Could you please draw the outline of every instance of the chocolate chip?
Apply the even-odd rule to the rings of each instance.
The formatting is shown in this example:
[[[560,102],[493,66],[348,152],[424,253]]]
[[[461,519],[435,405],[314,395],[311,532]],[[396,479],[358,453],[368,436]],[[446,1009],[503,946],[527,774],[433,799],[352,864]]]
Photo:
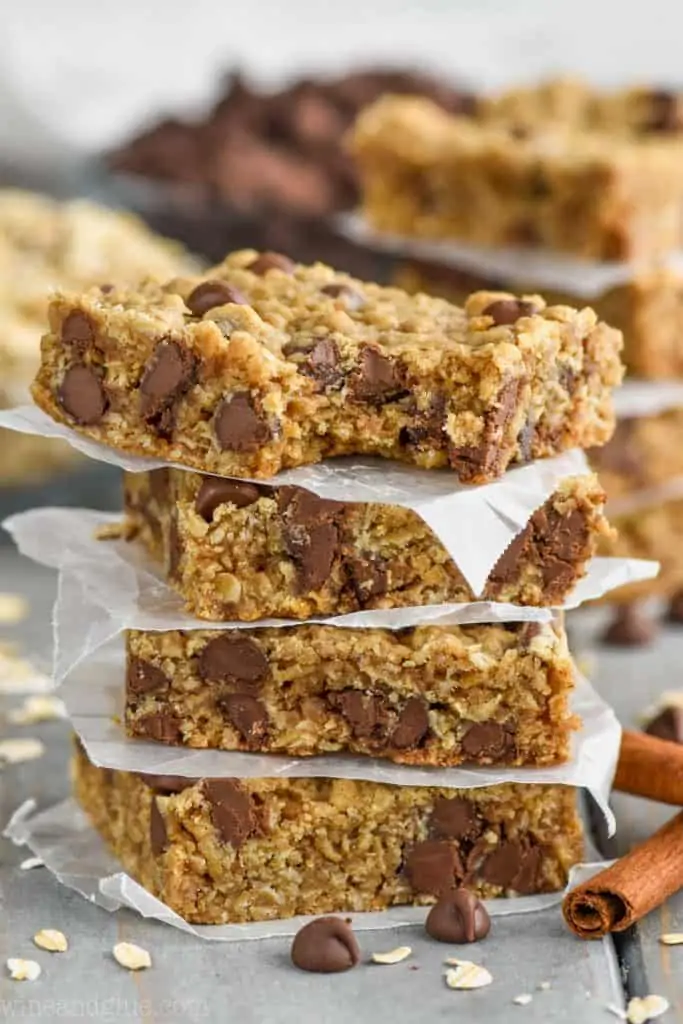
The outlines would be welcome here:
[[[385,738],[388,724],[389,707],[386,699],[379,695],[365,692],[361,690],[349,688],[338,692],[331,692],[327,694],[328,703],[333,707],[339,710],[350,726],[353,736],[360,739],[373,739],[378,742]]]
[[[464,871],[457,849],[448,842],[436,840],[427,840],[417,844],[407,856],[405,870],[412,888],[417,892],[438,895],[456,887],[458,880],[462,878]]]
[[[196,784],[197,780],[192,778],[179,776],[142,774],[137,773],[139,778],[147,785],[155,791],[164,795],[169,795],[177,793]]]
[[[536,885],[537,872],[540,865],[540,850],[536,847],[523,844],[517,841],[504,841],[483,860],[478,871],[479,877],[490,884],[522,893],[532,892]]]
[[[228,304],[248,304],[248,300],[238,289],[223,281],[217,280],[209,280],[200,284],[191,292],[186,301],[186,305],[194,316],[201,317],[211,309]]]
[[[82,425],[95,425],[101,421],[107,407],[107,398],[99,376],[94,369],[83,364],[75,364],[68,369],[63,378],[58,394],[58,400],[62,408],[78,423]]]
[[[244,791],[236,780],[224,778],[204,780],[203,791],[210,804],[212,822],[222,842],[238,848],[251,836],[259,831],[250,796]]]
[[[650,102],[650,113],[643,126],[644,130],[656,132],[675,132],[683,129],[683,119],[680,100],[678,94],[663,90],[658,90],[651,93],[649,98]]]
[[[291,949],[291,958],[294,965],[302,970],[320,973],[337,973],[356,966],[360,961],[361,953],[357,940],[349,924],[341,918],[330,916],[319,918],[309,923],[299,930],[294,938]]]
[[[491,721],[472,724],[463,737],[461,743],[463,753],[468,759],[489,762],[504,762],[510,760],[515,752],[514,738],[504,725]]]
[[[345,504],[322,499],[310,492],[297,488],[279,488],[278,499],[283,521],[283,541],[285,547],[297,566],[300,587],[302,591],[318,590],[324,585],[330,574],[339,549],[339,533],[334,517],[343,510]]]
[[[171,683],[161,669],[147,661],[134,656],[129,656],[127,668],[127,688],[130,693],[137,695],[167,690]]]
[[[352,377],[352,389],[355,397],[364,401],[381,404],[397,394],[402,389],[397,368],[391,360],[373,348],[367,346],[363,349],[359,368]]]
[[[264,252],[254,259],[246,268],[256,275],[264,275],[271,270],[278,270],[286,274],[292,275],[295,271],[296,265],[289,257],[275,252]]]
[[[362,557],[351,556],[344,560],[344,567],[347,573],[358,604],[361,608],[365,607],[373,598],[382,596],[387,592],[389,581],[389,572],[385,561],[373,555]]]
[[[438,797],[434,804],[429,822],[430,830],[436,838],[444,839],[473,840],[481,831],[481,821],[471,801],[457,797],[452,798]]]
[[[429,731],[429,722],[427,705],[421,698],[411,697],[406,702],[399,714],[398,721],[390,737],[390,744],[399,749],[411,749],[417,747]]]
[[[240,393],[222,401],[217,408],[214,420],[214,430],[221,450],[228,450],[245,453],[256,451],[270,440],[271,434],[268,424],[257,414],[250,396],[246,393]]]
[[[218,506],[229,503],[234,505],[238,508],[243,508],[253,504],[259,499],[259,491],[257,486],[247,482],[215,477],[205,477],[203,480],[195,500],[195,508],[198,514],[208,523],[212,522],[214,513]]]
[[[173,713],[156,712],[145,716],[136,722],[135,727],[138,735],[163,743],[171,745],[178,745],[182,743],[182,733],[180,720]]]
[[[159,809],[156,798],[152,796],[150,808],[150,843],[153,856],[157,857],[161,855],[167,847],[168,839],[165,821]]]
[[[636,647],[645,646],[653,642],[658,632],[658,626],[654,619],[641,609],[636,602],[618,606],[613,618],[602,634],[601,639],[604,644],[612,646]]]
[[[454,448],[449,451],[449,461],[452,467],[457,470],[460,480],[464,482],[475,481],[483,476],[497,475],[502,467],[503,451],[502,443],[505,439],[507,429],[517,410],[519,392],[523,382],[520,378],[512,378],[504,382],[498,394],[495,406],[486,414],[482,438],[478,445]]]
[[[505,325],[511,325],[517,322],[519,318],[533,315],[537,311],[537,307],[532,303],[524,300],[508,299],[497,300],[490,304],[482,311],[482,315],[492,317],[496,326]]]
[[[301,372],[313,378],[325,387],[329,389],[341,387],[345,379],[345,375],[340,363],[339,351],[335,342],[330,339],[321,339],[314,347],[301,367]]]
[[[646,726],[644,730],[647,734],[675,743],[683,744],[683,707],[668,706],[662,709]]]
[[[491,923],[489,915],[481,901],[472,893],[465,889],[460,889],[441,897],[431,909],[425,923],[425,929],[430,936],[438,941],[458,944],[471,943],[484,939],[490,931]]]
[[[204,647],[199,658],[198,669],[200,677],[204,680],[221,682],[238,681],[253,684],[259,682],[267,676],[269,671],[269,663],[260,646],[250,637],[241,635],[240,631],[222,633],[213,639]]]
[[[61,333],[62,342],[66,344],[75,344],[80,347],[84,348],[93,343],[96,337],[95,326],[88,316],[83,312],[79,310],[73,310],[67,315],[62,324]]]
[[[342,299],[347,309],[354,311],[362,308],[365,304],[365,298],[360,292],[345,284],[330,284],[321,289],[322,293],[332,298]]]
[[[420,450],[425,446],[442,448],[446,441],[445,428],[447,409],[447,400],[445,394],[437,393],[431,396],[427,409],[419,409],[416,403],[412,403],[407,414],[415,420],[411,425],[404,426],[401,430],[400,441],[404,446]]]
[[[683,590],[679,590],[671,596],[667,611],[666,618],[669,623],[676,624],[683,624]]]
[[[228,693],[223,695],[218,699],[217,704],[244,740],[250,743],[257,743],[263,741],[268,731],[269,719],[268,713],[263,703],[248,693]]]
[[[197,360],[193,353],[172,341],[161,341],[157,345],[140,382],[140,414],[163,437],[170,437],[174,428],[174,406],[195,383],[197,371]]]

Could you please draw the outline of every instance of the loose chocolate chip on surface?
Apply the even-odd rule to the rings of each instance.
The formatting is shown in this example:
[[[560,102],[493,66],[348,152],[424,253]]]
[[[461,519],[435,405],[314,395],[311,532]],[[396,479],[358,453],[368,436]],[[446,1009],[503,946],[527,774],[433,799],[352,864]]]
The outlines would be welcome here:
[[[221,696],[218,701],[219,706],[234,727],[246,742],[261,741],[267,733],[269,721],[267,710],[261,701],[249,694],[241,693],[229,693]]]
[[[135,695],[163,691],[169,688],[169,681],[161,669],[145,660],[132,656],[128,658],[127,673],[127,690]]]
[[[330,284],[321,289],[322,293],[332,298],[342,299],[347,309],[354,311],[362,308],[365,304],[364,296],[360,292],[345,284]]]
[[[352,383],[353,391],[356,397],[365,401],[379,403],[386,401],[398,391],[401,386],[397,368],[390,359],[371,347],[367,346],[363,349],[359,368],[354,375]]]
[[[212,821],[221,840],[237,849],[252,835],[259,831],[249,794],[243,790],[236,780],[224,778],[204,780],[203,789],[206,797],[210,804]]]
[[[301,372],[313,378],[325,387],[329,388],[340,387],[343,383],[345,375],[340,364],[339,351],[334,341],[330,339],[321,339],[314,347],[301,367]]]
[[[532,846],[528,846],[516,841],[504,841],[485,858],[479,867],[478,874],[481,879],[493,885],[523,893],[533,891],[540,862],[540,848]]]
[[[320,973],[337,973],[356,966],[360,962],[361,953],[357,940],[349,924],[341,918],[329,916],[319,918],[307,924],[295,935],[291,949],[291,956],[293,964],[302,970]]]
[[[436,838],[447,839],[474,839],[481,830],[481,822],[472,802],[458,797],[453,798],[439,797],[434,804],[430,820],[430,830]]]
[[[278,270],[290,275],[294,273],[296,266],[295,262],[286,256],[275,252],[264,252],[257,257],[245,268],[258,275],[263,275],[272,270]]]
[[[203,650],[199,658],[198,669],[201,678],[207,681],[227,682],[233,680],[249,683],[257,683],[268,675],[269,663],[259,645],[249,637],[240,635],[240,631],[222,633],[210,641]]]
[[[618,646],[631,647],[645,646],[653,642],[658,633],[658,625],[653,618],[640,608],[637,603],[619,605],[612,620],[601,635],[601,639],[604,644],[611,646]]]
[[[174,405],[189,389],[196,382],[197,360],[193,353],[172,341],[161,341],[157,345],[140,382],[140,413],[147,422],[154,426],[162,436],[169,436],[172,432],[174,424]]]
[[[205,477],[201,484],[195,500],[195,508],[198,514],[207,522],[212,522],[214,513],[218,506],[229,503],[234,505],[238,508],[243,508],[255,503],[259,497],[258,487],[248,482],[214,477]]]
[[[156,712],[145,716],[137,721],[136,726],[138,734],[159,742],[174,745],[182,744],[182,734],[180,721],[172,713]]]
[[[496,326],[505,325],[511,325],[517,322],[519,318],[533,315],[536,311],[537,307],[532,303],[524,300],[508,299],[495,300],[482,311],[482,315],[489,316],[493,319]]]
[[[248,304],[248,300],[238,289],[223,281],[217,280],[209,280],[200,284],[191,292],[186,301],[186,305],[194,316],[201,317],[211,309],[228,304]]]
[[[478,760],[482,759],[496,761],[509,759],[514,753],[514,738],[505,726],[492,721],[473,723],[463,737],[461,745],[464,754],[473,760]]]
[[[667,741],[683,744],[683,707],[668,706],[663,708],[645,727],[644,731],[648,734]]]
[[[164,818],[159,809],[156,798],[152,796],[150,808],[150,841],[152,854],[156,857],[163,853],[166,848],[168,840],[166,827]]]
[[[408,749],[417,747],[429,731],[429,722],[427,705],[421,698],[411,697],[406,702],[399,714],[398,721],[390,737],[390,744],[399,749]]]
[[[430,936],[438,941],[459,944],[476,942],[485,938],[490,931],[491,923],[489,915],[481,901],[471,892],[461,888],[440,898],[430,911],[425,922],[425,929]]]
[[[271,434],[268,424],[257,414],[250,396],[244,392],[223,400],[217,408],[214,421],[215,434],[221,449],[239,452],[249,452],[256,451],[270,439]]]
[[[61,333],[61,338],[64,343],[69,344],[75,343],[80,346],[86,346],[92,343],[95,339],[96,334],[94,325],[88,316],[83,312],[79,310],[74,310],[67,315],[62,324]]]
[[[78,423],[82,425],[94,425],[100,422],[107,408],[107,398],[99,377],[93,368],[81,364],[77,364],[70,367],[64,375],[58,394],[58,400],[62,408]]]
[[[406,859],[405,870],[410,883],[415,892],[440,895],[456,887],[457,881],[463,878],[464,870],[458,852],[454,846],[446,841],[434,840],[426,840],[419,843],[411,850]]]

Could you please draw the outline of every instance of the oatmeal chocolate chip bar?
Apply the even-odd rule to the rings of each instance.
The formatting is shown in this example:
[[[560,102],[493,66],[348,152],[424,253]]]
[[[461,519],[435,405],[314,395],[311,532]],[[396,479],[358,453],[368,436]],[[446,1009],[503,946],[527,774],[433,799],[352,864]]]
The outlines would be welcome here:
[[[630,417],[619,420],[614,436],[605,448],[596,449],[590,453],[590,459],[610,500],[633,495],[683,476],[683,408],[678,407],[647,416]]]
[[[683,332],[683,274],[673,269],[656,268],[652,269],[634,269],[631,279],[605,290],[590,301],[599,317],[623,332],[624,343],[622,359],[628,373],[644,379],[670,379],[683,377],[683,346],[679,343]],[[520,293],[539,291],[538,282],[521,280],[501,280],[463,268],[413,260],[397,266],[393,275],[394,284],[413,294],[421,292],[444,298],[458,305],[473,291],[502,289]],[[542,288],[545,300],[552,305],[580,306],[583,300],[575,294]]]
[[[142,285],[137,290],[91,291],[83,295],[57,295],[50,306],[50,331],[42,341],[42,364],[32,389],[36,402],[54,418],[107,445],[225,476],[267,478],[280,470],[343,454],[382,455],[430,468],[450,466],[461,481],[480,483],[500,477],[510,464],[604,443],[614,428],[611,391],[621,381],[621,333],[598,321],[592,310],[549,307],[538,296],[521,299],[502,293],[472,294],[463,309],[439,300],[363,283],[320,264],[304,267],[274,253],[235,252],[204,278]]]
[[[560,122],[543,122],[533,127],[511,123],[488,124],[449,115],[427,99],[385,96],[361,113],[350,141],[361,175],[364,213],[374,229],[405,236],[458,241],[487,246],[537,246],[598,260],[632,260],[649,258],[681,247],[683,240],[683,179],[679,171],[683,157],[683,140],[677,134],[657,133],[625,135],[577,128]]]
[[[400,629],[344,629],[314,624],[280,628],[151,632],[127,632],[126,728],[128,735],[197,748],[268,752],[298,757],[345,751],[408,764],[449,766],[464,763],[508,765],[547,765],[567,762],[572,730],[580,724],[568,707],[575,677],[563,629],[556,624],[516,623]]]
[[[183,597],[189,610],[202,619],[251,621],[272,616],[297,619],[369,609],[470,601],[476,596],[441,542],[417,513],[401,506],[330,501],[299,488],[218,478],[172,469],[125,475],[126,533],[139,541],[162,567],[166,579]],[[506,550],[489,575],[483,595],[488,599],[535,606],[561,604],[584,573],[600,537],[612,534],[603,514],[604,492],[591,474],[565,479]]]
[[[583,841],[574,788],[562,785],[510,784],[467,790],[401,786],[333,779],[189,779],[140,775],[94,767],[79,750],[73,766],[76,797],[125,870],[187,921],[211,925],[286,918],[301,914],[374,911],[402,904],[427,904],[464,882],[478,897],[499,897],[562,890],[571,867],[582,857]]]

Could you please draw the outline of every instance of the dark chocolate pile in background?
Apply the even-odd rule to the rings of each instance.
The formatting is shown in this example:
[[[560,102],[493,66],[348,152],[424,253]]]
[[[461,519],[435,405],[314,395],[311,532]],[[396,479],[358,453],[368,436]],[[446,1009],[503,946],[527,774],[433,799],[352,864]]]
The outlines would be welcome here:
[[[449,111],[465,113],[473,110],[473,95],[415,71],[367,69],[356,71],[335,79],[300,79],[281,91],[263,93],[254,91],[238,73],[228,77],[223,94],[206,117],[192,122],[167,117],[106,157],[108,168],[132,182],[157,183],[153,192],[131,190],[126,199],[157,231],[179,239],[211,261],[220,260],[228,250],[245,246],[282,251],[304,263],[319,259],[363,277],[381,276],[381,266],[387,262],[340,238],[329,224],[334,214],[355,207],[359,196],[353,164],[344,150],[343,139],[361,109],[386,92],[427,95]]]

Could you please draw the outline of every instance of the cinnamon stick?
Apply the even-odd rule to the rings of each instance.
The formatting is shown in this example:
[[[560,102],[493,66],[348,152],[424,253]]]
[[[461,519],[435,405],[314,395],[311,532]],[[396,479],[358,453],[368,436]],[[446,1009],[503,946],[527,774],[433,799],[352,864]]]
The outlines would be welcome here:
[[[618,764],[613,786],[615,790],[678,806],[683,806],[683,745],[638,732],[623,731]]]
[[[662,903],[683,886],[683,810],[654,834],[612,865],[566,895],[563,902],[563,913],[567,924],[575,934],[584,939],[600,939],[610,932],[623,931]]]

